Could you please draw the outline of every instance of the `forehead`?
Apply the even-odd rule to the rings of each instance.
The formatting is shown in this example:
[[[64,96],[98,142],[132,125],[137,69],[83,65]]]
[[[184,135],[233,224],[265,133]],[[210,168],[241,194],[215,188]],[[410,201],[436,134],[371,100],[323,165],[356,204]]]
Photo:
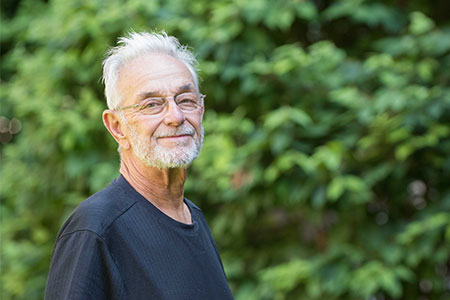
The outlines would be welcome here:
[[[123,103],[134,103],[136,99],[137,95],[147,92],[163,92],[168,94],[172,93],[181,87],[190,84],[194,87],[194,80],[190,71],[179,59],[166,54],[154,54],[150,53],[139,56],[126,63],[119,71],[117,85],[119,93],[123,96]]]

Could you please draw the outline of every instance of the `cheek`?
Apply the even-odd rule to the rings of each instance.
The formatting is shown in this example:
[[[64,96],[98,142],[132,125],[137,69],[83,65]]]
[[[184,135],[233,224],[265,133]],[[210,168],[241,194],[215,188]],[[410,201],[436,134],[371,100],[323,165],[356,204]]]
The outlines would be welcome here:
[[[200,116],[197,117],[199,118],[192,118],[188,120],[190,124],[194,127],[195,131],[199,134],[201,133],[202,125],[202,117]]]
[[[139,126],[135,126],[131,128],[128,129],[130,136],[134,136],[136,138],[146,140],[152,139],[154,134],[156,130],[156,127],[154,127],[146,125],[146,126],[141,125]]]
[[[160,125],[161,123],[156,122],[152,122],[151,120],[140,119],[142,120],[137,121],[132,123],[134,124],[130,124],[135,131],[138,136],[141,136],[147,138],[152,138],[154,134]]]

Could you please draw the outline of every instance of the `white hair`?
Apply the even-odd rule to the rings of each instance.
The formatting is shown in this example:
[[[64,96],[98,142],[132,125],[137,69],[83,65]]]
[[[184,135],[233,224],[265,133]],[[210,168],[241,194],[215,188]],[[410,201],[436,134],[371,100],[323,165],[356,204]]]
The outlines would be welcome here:
[[[137,33],[132,31],[125,37],[118,38],[118,46],[109,50],[106,57],[103,62],[103,81],[105,85],[105,95],[109,109],[117,109],[122,101],[121,96],[117,89],[117,82],[119,70],[127,63],[131,60],[142,55],[150,53],[167,54],[180,60],[188,69],[192,75],[196,86],[198,87],[198,79],[196,71],[196,67],[198,63],[196,59],[186,46],[181,45],[177,39],[172,36],[168,36],[166,32],[162,31],[161,33],[151,32],[153,33],[143,32]]]

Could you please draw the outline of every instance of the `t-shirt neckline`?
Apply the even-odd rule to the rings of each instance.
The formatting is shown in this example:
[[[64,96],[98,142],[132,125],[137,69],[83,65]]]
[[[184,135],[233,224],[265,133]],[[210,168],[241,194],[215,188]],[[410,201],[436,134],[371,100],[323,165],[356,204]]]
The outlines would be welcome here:
[[[124,190],[133,194],[135,199],[136,199],[145,207],[151,211],[152,215],[156,216],[161,223],[176,227],[185,231],[195,232],[198,227],[198,223],[196,219],[194,214],[194,210],[190,203],[184,197],[183,201],[187,206],[191,214],[192,224],[187,224],[176,220],[167,215],[159,209],[156,206],[135,190],[121,173],[117,180],[117,181]]]

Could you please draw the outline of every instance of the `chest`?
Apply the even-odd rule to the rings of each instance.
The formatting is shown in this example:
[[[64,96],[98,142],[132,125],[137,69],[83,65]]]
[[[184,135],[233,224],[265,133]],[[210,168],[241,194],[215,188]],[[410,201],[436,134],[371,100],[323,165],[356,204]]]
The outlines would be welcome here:
[[[131,299],[230,299],[231,295],[216,247],[207,228],[196,222],[194,226],[189,228],[175,227],[157,220],[140,224],[121,224],[121,228],[116,228],[111,232],[108,244],[109,249]]]

